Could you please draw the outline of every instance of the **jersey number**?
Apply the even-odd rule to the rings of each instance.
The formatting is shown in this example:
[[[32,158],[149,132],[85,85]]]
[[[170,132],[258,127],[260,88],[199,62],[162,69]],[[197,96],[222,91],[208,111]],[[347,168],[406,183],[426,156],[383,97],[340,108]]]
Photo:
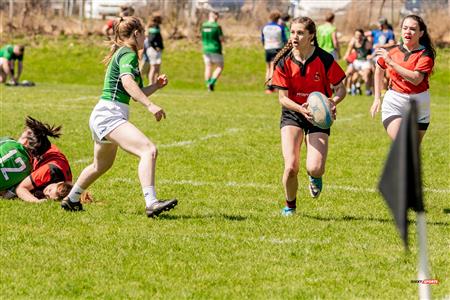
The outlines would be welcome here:
[[[5,179],[5,180],[9,180],[9,176],[8,176],[7,172],[12,173],[18,173],[23,171],[26,169],[26,165],[22,158],[21,157],[17,157],[14,161],[17,165],[17,167],[11,168],[0,168],[2,174]],[[0,157],[0,163],[4,163],[10,158],[17,153],[17,150],[10,150],[7,154],[2,157]]]

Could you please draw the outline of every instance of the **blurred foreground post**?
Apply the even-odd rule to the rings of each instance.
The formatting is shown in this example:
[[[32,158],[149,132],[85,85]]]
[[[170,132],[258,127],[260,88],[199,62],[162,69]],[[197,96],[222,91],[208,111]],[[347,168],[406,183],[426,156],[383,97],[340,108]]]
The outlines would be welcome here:
[[[417,111],[416,102],[412,100],[409,108],[402,116],[402,120],[400,128],[395,139],[392,144],[379,184],[379,189],[390,209],[394,217],[396,224],[404,243],[406,249],[408,249],[408,225],[407,214],[409,207],[418,213],[416,222],[419,246],[418,281],[419,289],[419,299],[431,299],[431,291],[430,286],[426,281],[429,277],[428,268],[427,249],[426,228],[425,211],[423,202],[420,159],[420,147],[418,138],[417,117]]]

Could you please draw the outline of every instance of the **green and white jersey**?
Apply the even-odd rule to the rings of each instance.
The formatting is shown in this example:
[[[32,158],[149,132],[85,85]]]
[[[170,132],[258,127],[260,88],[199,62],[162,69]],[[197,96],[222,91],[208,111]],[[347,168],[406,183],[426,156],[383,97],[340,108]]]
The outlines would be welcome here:
[[[22,61],[23,59],[23,54],[18,56],[14,52],[14,46],[12,45],[7,45],[0,49],[0,57],[2,57],[8,60],[8,61],[12,60],[16,60]]]
[[[127,47],[120,47],[113,56],[108,66],[104,81],[103,91],[101,97],[102,100],[113,101],[117,101],[125,104],[129,104],[130,96],[124,88],[121,81],[121,77],[128,74],[133,76],[135,82],[142,88],[143,84],[139,68],[138,57],[136,53],[131,49]]]
[[[222,47],[220,38],[224,35],[221,28],[217,22],[208,22],[203,23],[201,28],[203,48],[203,51],[205,54],[210,53],[222,54]]]
[[[15,186],[19,184],[25,178],[30,175],[32,167],[31,165],[30,158],[27,151],[23,145],[16,141],[11,139],[0,139],[0,190],[6,190]]]

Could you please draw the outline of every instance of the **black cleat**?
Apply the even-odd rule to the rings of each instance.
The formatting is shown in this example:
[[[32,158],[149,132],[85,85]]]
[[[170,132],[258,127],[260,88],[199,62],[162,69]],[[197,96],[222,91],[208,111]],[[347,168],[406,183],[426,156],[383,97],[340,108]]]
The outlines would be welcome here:
[[[82,211],[83,209],[82,204],[79,202],[72,202],[68,199],[70,198],[64,198],[61,202],[61,208],[62,208],[67,211]]]
[[[150,207],[146,207],[146,213],[149,218],[152,218],[157,216],[164,211],[168,211],[172,209],[176,206],[178,202],[177,199],[170,199],[172,200],[162,201],[164,200],[153,203]]]

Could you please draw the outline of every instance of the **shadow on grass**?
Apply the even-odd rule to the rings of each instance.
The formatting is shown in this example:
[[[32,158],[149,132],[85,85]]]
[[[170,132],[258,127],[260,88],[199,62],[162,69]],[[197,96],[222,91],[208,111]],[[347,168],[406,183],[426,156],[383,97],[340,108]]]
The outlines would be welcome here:
[[[340,222],[353,221],[366,221],[370,222],[387,223],[392,223],[395,221],[392,219],[387,219],[368,217],[347,216],[347,215],[339,217],[329,217],[315,216],[302,213],[301,216],[307,218],[313,219],[321,221],[336,221]],[[440,226],[450,226],[450,222],[427,222],[427,225]],[[409,225],[417,223],[413,220],[408,220]]]
[[[193,215],[186,215],[166,214],[162,214],[157,217],[157,218],[162,219],[172,220],[189,219],[203,219],[218,218],[222,218],[231,221],[244,221],[249,217],[238,215],[218,214]]]

